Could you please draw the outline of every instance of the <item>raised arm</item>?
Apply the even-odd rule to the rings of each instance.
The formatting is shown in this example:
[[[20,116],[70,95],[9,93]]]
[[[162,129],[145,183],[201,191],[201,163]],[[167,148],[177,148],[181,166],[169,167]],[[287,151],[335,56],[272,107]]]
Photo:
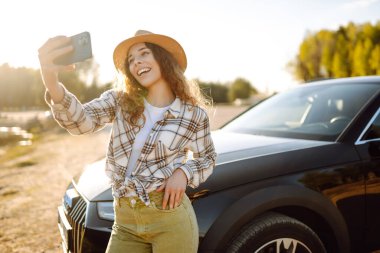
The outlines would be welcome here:
[[[113,90],[105,91],[100,97],[82,105],[83,104],[58,81],[58,73],[62,71],[67,71],[74,70],[74,65],[63,66],[54,64],[54,59],[73,50],[72,45],[68,45],[70,38],[63,36],[58,36],[48,40],[39,50],[39,58],[40,62],[42,79],[47,91],[44,98],[51,108],[55,119],[60,125],[72,134],[76,135],[94,132],[102,128],[106,123],[110,123],[114,120],[117,103],[117,92]]]
[[[64,92],[63,87],[59,84],[58,77],[58,73],[64,71],[71,71],[75,69],[74,65],[63,66],[54,64],[54,59],[70,52],[73,50],[73,46],[70,44],[68,45],[70,38],[65,36],[57,36],[46,41],[38,51],[38,55],[40,63],[40,67],[41,75],[43,82],[51,97],[54,103],[61,102],[64,96]]]

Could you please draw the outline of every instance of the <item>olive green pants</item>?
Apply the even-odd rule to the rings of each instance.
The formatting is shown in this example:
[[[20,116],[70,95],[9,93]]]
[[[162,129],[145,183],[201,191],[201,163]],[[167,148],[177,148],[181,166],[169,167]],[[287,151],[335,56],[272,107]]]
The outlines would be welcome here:
[[[114,203],[115,215],[115,220],[106,253],[121,253],[125,252],[136,253],[145,253],[149,252],[158,253],[196,253],[198,248],[198,226],[195,214],[189,198],[185,194],[180,205],[174,209],[168,210],[162,210],[162,206],[163,192],[153,192],[149,194],[151,202],[151,206],[146,206],[142,201],[137,198],[123,198],[115,199]]]

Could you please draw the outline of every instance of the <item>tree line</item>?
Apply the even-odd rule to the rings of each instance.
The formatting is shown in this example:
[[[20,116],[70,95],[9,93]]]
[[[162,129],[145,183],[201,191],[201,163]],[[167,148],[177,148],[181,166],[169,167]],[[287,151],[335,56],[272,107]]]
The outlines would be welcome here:
[[[45,89],[41,79],[39,70],[23,67],[16,68],[5,64],[0,66],[0,110],[25,110],[34,108],[37,109],[48,109],[47,105],[44,100]],[[59,77],[60,81],[65,84],[69,91],[76,95],[80,101],[85,102],[89,101],[97,97],[104,91],[113,87],[113,83],[101,84],[98,80],[98,65],[92,61],[87,61],[76,66],[76,71],[61,73]],[[257,90],[246,80],[242,78],[238,78],[230,83],[209,82],[197,81],[205,95],[212,98],[214,103],[227,103],[233,101],[237,98],[247,98],[252,94],[257,93]]]
[[[15,68],[6,63],[0,66],[0,110],[15,110],[40,109],[48,107],[44,100],[45,87],[43,85],[39,70],[23,67]],[[93,62],[87,63],[87,62],[78,65],[77,71],[67,72],[60,74],[60,79],[70,91],[74,93],[81,101],[87,101],[96,97],[111,86],[110,82],[101,86],[97,80],[97,70],[89,66]],[[93,77],[90,83],[86,83],[86,80],[90,71],[94,71],[92,75]]]
[[[371,23],[355,24],[351,22],[345,26],[341,26],[336,30],[329,30],[323,29],[316,32],[309,32],[299,47],[298,53],[295,59],[288,65],[292,74],[299,80],[304,81],[308,81],[317,79],[334,78],[370,75],[380,75],[380,20],[376,24],[372,25]]]

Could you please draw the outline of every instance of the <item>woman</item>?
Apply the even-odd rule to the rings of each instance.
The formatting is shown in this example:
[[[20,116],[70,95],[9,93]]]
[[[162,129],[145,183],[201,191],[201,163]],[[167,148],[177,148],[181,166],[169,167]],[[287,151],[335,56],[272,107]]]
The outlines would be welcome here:
[[[47,90],[45,98],[59,124],[73,134],[82,134],[94,132],[102,128],[106,123],[112,123],[113,127],[108,148],[105,171],[110,178],[114,198],[115,222],[106,252],[196,252],[198,247],[198,228],[194,211],[190,202],[185,193],[186,186],[196,187],[210,176],[215,165],[216,155],[210,133],[209,119],[205,111],[200,107],[205,103],[197,85],[192,84],[185,79],[184,74],[187,64],[186,55],[180,44],[172,38],[146,31],[138,31],[134,36],[120,43],[115,49],[113,57],[116,68],[125,76],[124,89],[120,91],[113,89],[106,91],[97,99],[83,105],[57,80],[58,72],[72,70],[74,66],[58,66],[53,63],[54,59],[73,50],[72,46],[63,46],[69,42],[69,37],[59,36],[48,40],[39,50],[42,77]]]

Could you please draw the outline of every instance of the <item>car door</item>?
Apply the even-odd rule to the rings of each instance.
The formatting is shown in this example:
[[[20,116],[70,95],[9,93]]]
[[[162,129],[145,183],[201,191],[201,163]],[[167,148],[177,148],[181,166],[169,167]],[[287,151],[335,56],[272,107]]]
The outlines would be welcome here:
[[[365,179],[366,207],[366,226],[365,237],[367,249],[368,250],[380,249],[380,242],[379,238],[380,230],[380,108],[378,108],[376,112],[363,130],[358,140],[355,145],[363,162],[362,166],[366,176]]]

